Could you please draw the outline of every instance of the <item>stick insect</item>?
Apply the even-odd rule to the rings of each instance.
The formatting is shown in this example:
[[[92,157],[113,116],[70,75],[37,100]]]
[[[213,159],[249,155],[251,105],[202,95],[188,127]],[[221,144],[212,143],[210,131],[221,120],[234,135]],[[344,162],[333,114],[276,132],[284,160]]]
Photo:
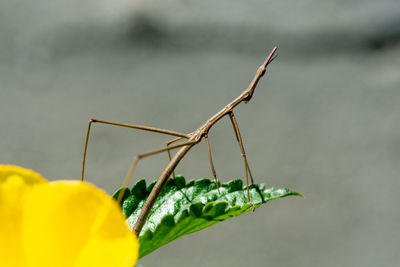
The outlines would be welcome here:
[[[207,144],[211,170],[219,191],[217,177],[212,158],[210,144],[208,137],[208,133],[212,126],[225,116],[229,116],[238,143],[241,151],[241,155],[243,159],[246,179],[248,202],[254,207],[250,199],[249,186],[249,177],[252,184],[254,184],[254,180],[250,170],[243,143],[238,124],[234,115],[233,110],[236,106],[242,102],[247,103],[252,97],[256,87],[261,77],[265,74],[267,66],[275,59],[274,55],[278,47],[274,47],[267,57],[264,63],[258,68],[254,77],[249,86],[239,96],[202,124],[198,129],[191,133],[187,134],[177,132],[153,127],[115,122],[91,118],[89,121],[85,141],[82,164],[82,173],[81,180],[84,180],[85,163],[90,132],[92,123],[98,123],[147,131],[174,136],[176,137],[168,142],[165,147],[136,155],[131,164],[123,183],[123,187],[127,187],[137,164],[140,159],[163,152],[168,152],[169,162],[161,174],[149,195],[142,209],[134,228],[135,231],[138,236],[159,194],[170,177],[173,179],[175,176],[174,170],[182,159],[190,149],[201,141],[203,136]],[[170,150],[180,148],[172,158]],[[123,192],[121,191],[118,198],[118,202],[122,201]],[[186,141],[178,142],[184,139]],[[177,141],[178,143],[173,145]]]

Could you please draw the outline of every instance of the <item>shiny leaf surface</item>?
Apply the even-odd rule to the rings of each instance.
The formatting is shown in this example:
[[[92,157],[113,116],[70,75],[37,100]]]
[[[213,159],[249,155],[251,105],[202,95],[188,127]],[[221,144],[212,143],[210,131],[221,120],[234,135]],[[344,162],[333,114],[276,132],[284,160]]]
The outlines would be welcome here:
[[[169,180],[161,193],[152,209],[139,237],[140,247],[139,256],[140,258],[150,253],[160,247],[184,235],[198,231],[233,217],[243,214],[252,210],[252,206],[248,203],[247,196],[247,188],[240,179],[234,180],[220,185],[220,195],[218,192],[215,183],[209,179],[204,179],[186,182],[184,176],[176,176],[175,180]],[[131,190],[126,188],[121,204],[123,212],[127,218],[128,225],[132,230],[146,199],[154,185],[155,181],[147,186],[145,180],[141,179],[135,184]],[[272,188],[266,189],[263,184],[259,184],[250,186],[250,199],[257,209],[262,204],[272,200],[292,195],[297,196],[303,196],[300,194],[292,191],[286,188]],[[122,188],[115,193],[113,197],[117,199],[119,193]]]

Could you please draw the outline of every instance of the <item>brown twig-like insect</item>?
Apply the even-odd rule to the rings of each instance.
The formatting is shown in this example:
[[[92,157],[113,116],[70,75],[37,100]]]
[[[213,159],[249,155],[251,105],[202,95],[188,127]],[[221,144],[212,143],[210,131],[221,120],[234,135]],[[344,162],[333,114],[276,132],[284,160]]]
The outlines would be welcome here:
[[[145,126],[121,123],[95,119],[91,119],[88,125],[84,148],[82,164],[82,182],[84,178],[85,163],[89,136],[92,123],[100,123],[117,126],[137,129],[175,136],[176,138],[168,142],[166,147],[145,153],[139,154],[135,156],[124,181],[124,188],[128,185],[138,161],[145,157],[167,151],[170,160],[155,184],[142,209],[134,228],[138,236],[158,196],[171,174],[175,177],[174,171],[177,166],[186,153],[204,137],[207,144],[211,168],[219,193],[218,183],[216,173],[212,159],[210,145],[208,138],[208,133],[211,127],[224,116],[228,115],[231,121],[241,152],[244,162],[247,190],[248,201],[252,205],[250,198],[249,187],[249,175],[252,185],[254,182],[246,156],[239,128],[233,112],[234,108],[243,101],[247,103],[252,97],[259,80],[264,74],[269,63],[273,61],[277,47],[274,47],[262,65],[258,69],[253,79],[248,87],[235,99],[210,118],[192,133],[186,134],[168,130]],[[170,149],[181,148],[171,159]],[[174,145],[170,145],[183,139],[187,139],[186,141]],[[118,198],[119,203],[124,193],[121,191]]]

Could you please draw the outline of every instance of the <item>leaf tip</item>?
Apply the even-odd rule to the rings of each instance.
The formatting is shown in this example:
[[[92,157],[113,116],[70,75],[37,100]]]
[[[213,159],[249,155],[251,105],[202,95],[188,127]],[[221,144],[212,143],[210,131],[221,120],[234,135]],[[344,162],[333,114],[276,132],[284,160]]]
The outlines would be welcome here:
[[[305,199],[306,198],[303,194],[296,192],[292,192],[288,195],[298,196],[301,197]]]

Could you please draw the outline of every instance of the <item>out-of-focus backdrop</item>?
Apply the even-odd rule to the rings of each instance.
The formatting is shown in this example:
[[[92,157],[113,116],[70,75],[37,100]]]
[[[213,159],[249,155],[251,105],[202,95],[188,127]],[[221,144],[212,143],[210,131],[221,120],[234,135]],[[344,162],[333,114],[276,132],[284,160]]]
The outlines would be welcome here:
[[[89,117],[158,127],[189,133],[245,89],[255,72],[273,46],[278,45],[278,56],[259,85],[252,100],[246,105],[242,104],[235,111],[256,182],[291,188],[305,194],[307,199],[289,198],[272,202],[253,213],[226,221],[211,228],[182,238],[143,258],[139,263],[149,266],[398,266],[400,239],[400,166],[400,2],[396,0],[370,1],[211,1],[47,0],[30,1],[0,0],[0,162],[32,168],[50,179],[79,179],[84,137]],[[95,124],[89,146],[86,178],[111,193],[119,186],[135,154],[161,147],[168,140],[167,136]],[[240,152],[228,119],[224,119],[211,130],[210,137],[217,172],[222,182],[244,176]],[[205,143],[190,151],[176,171],[190,180],[211,176]],[[156,179],[168,161],[165,154],[140,161],[134,178]]]

